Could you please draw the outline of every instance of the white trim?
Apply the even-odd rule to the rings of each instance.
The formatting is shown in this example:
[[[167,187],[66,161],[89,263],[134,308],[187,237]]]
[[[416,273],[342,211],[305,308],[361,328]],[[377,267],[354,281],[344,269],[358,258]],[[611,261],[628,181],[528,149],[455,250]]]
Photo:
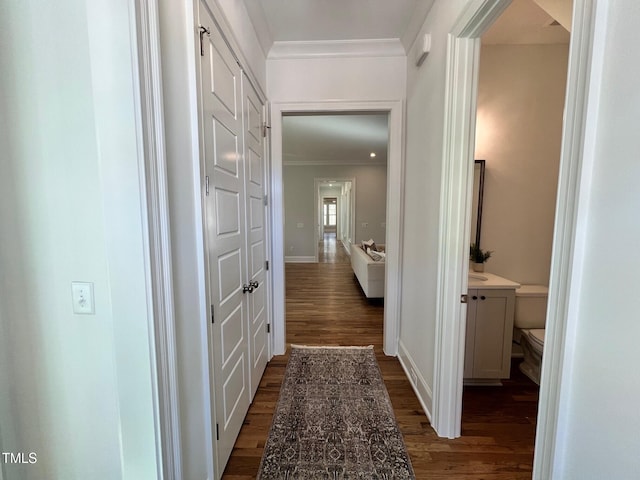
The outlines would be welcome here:
[[[563,453],[557,450],[557,444],[567,444],[566,430],[561,423],[569,415],[566,395],[563,388],[569,380],[565,375],[572,373],[572,354],[576,336],[579,292],[581,285],[587,218],[586,206],[588,202],[591,166],[595,155],[594,144],[596,138],[601,76],[603,71],[607,16],[606,6],[595,0],[574,3],[563,136],[551,268],[545,347],[542,365],[542,374],[533,471],[533,480],[560,478],[563,471]]]
[[[430,422],[432,421],[432,414],[433,396],[432,392],[424,378],[420,372],[402,341],[399,341],[399,346],[398,359],[406,375],[409,380],[414,391],[426,415]]]
[[[387,246],[385,308],[383,348],[386,355],[397,356],[400,312],[401,271],[404,200],[404,173],[403,130],[404,108],[402,100],[396,101],[374,101],[352,102],[344,101],[297,103],[273,103],[271,113],[272,149],[272,183],[273,201],[271,205],[273,226],[273,242],[272,246],[274,314],[273,321],[274,355],[283,354],[286,348],[284,262],[284,208],[282,182],[282,114],[289,112],[382,111],[389,113],[389,158],[387,170],[387,210],[386,215],[387,235],[386,242]]]
[[[480,37],[495,21],[514,0],[472,0],[456,21],[450,33],[455,37],[471,39]]]
[[[285,256],[284,259],[285,263],[317,263],[318,259],[314,256]]]
[[[433,427],[440,436],[451,438],[459,437],[461,428],[466,306],[460,302],[460,295],[466,292],[468,280],[467,276],[468,266],[467,256],[470,233],[470,196],[472,189],[475,132],[477,77],[480,43],[479,37],[508,6],[512,0],[473,0],[462,13],[452,29],[448,39],[443,147],[442,191],[440,202],[440,240],[438,256],[438,288],[437,292],[433,397]]]
[[[406,52],[399,39],[369,39],[367,40],[343,40],[321,41],[275,41],[271,47],[268,56],[268,60],[279,59],[329,58],[350,57],[406,57]]]
[[[182,478],[179,387],[178,388],[173,285],[165,147],[162,80],[158,8],[156,0],[135,0],[138,43],[138,65],[141,109],[140,113],[142,122],[139,141],[142,146],[146,188],[150,285],[153,316],[150,320],[155,337],[150,340],[155,349],[159,419],[159,427],[157,447],[158,455],[162,460],[162,478],[169,480]]]
[[[289,161],[285,160],[283,163],[283,166],[319,166],[333,166],[337,165],[344,166],[386,166],[387,162],[385,161],[369,161],[365,160],[359,161],[349,160],[345,161],[333,160],[322,161],[320,160],[298,161]]]
[[[267,129],[267,134],[263,140],[263,152],[265,161],[264,184],[264,189],[267,199],[264,212],[265,216],[265,261],[269,263],[269,267],[265,273],[267,282],[267,307],[268,325],[272,327],[273,319],[273,272],[271,267],[272,261],[271,255],[272,249],[271,233],[273,229],[270,204],[272,203],[271,182],[271,159],[270,136],[270,129]],[[267,334],[268,338],[267,344],[268,344],[267,358],[271,360],[273,353],[273,329],[269,328],[270,332]],[[270,104],[265,100],[261,99],[263,108],[263,122],[267,124],[270,113]]]

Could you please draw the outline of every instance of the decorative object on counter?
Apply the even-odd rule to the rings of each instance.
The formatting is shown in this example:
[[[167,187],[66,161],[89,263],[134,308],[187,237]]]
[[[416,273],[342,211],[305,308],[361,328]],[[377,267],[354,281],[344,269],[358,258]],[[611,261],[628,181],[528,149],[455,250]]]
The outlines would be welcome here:
[[[484,264],[492,255],[493,251],[483,251],[476,242],[470,245],[470,260],[472,263],[472,267],[474,271],[479,272],[484,272]]]

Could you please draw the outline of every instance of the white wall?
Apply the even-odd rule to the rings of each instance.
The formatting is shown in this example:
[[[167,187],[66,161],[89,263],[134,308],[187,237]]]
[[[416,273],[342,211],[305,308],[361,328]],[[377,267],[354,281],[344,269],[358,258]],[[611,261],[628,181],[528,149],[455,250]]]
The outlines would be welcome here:
[[[254,27],[249,18],[244,1],[232,0],[207,0],[209,4],[219,6],[223,14],[230,31],[236,41],[239,48],[246,60],[245,69],[250,71],[258,83],[263,92],[266,91],[266,66],[265,57],[267,52],[264,52],[259,41]]]
[[[307,102],[345,100],[355,101],[364,100],[397,100],[405,98],[405,85],[406,57],[391,57],[307,58],[271,59],[267,60],[267,76],[268,96],[271,102],[287,102],[302,101]]]
[[[518,282],[548,285],[549,278],[560,150],[568,55],[568,45],[484,45],[481,50],[478,89],[475,159],[486,159],[481,243],[482,249],[495,251],[486,266],[486,270]]]
[[[2,393],[0,397],[0,442],[3,452],[36,452],[38,462],[32,465],[2,465],[5,480],[54,478],[83,479],[155,478],[157,474],[152,356],[150,351],[146,275],[147,254],[144,238],[144,204],[136,139],[138,123],[134,85],[132,20],[127,3],[73,0],[59,4],[38,1],[2,2],[0,14],[0,123],[0,197],[0,300]],[[95,284],[95,316],[72,314],[71,281],[89,281]]]
[[[407,67],[407,93],[405,201],[402,290],[402,314],[400,330],[400,355],[403,361],[411,363],[419,377],[420,389],[426,408],[431,409],[431,389],[433,385],[436,303],[439,230],[439,219],[443,149],[444,105],[447,35],[464,6],[469,2],[465,0],[436,0],[427,18],[418,38],[424,33],[430,33],[432,37],[432,49],[422,66],[418,68],[409,60]],[[408,57],[414,58],[417,45],[413,45]]]
[[[308,166],[290,165],[284,167],[283,172],[285,220],[285,256],[314,256],[314,214],[315,202],[314,179],[334,177],[341,179],[355,178],[356,197],[355,202],[355,242],[372,238],[378,243],[385,243],[386,199],[386,165],[364,166],[314,165]],[[303,223],[305,228],[298,228],[297,223]],[[366,228],[362,226],[363,222],[369,224]],[[339,198],[340,191],[336,193]],[[289,247],[294,247],[293,252]]]
[[[601,11],[608,11],[606,41],[596,41],[597,49],[604,48],[602,85],[594,85],[594,91],[601,96],[596,111],[595,137],[585,139],[590,145],[593,140],[595,151],[593,165],[584,174],[580,207],[583,211],[585,233],[578,241],[580,258],[573,273],[580,288],[572,294],[579,311],[568,320],[571,326],[562,386],[561,416],[556,446],[558,467],[553,478],[571,480],[586,480],[606,478],[636,479],[640,470],[639,442],[640,412],[637,406],[640,395],[640,372],[637,366],[640,361],[637,289],[640,264],[638,208],[640,204],[640,190],[637,185],[640,174],[638,125],[640,121],[640,64],[637,51],[640,4],[634,0],[618,0],[604,3]]]

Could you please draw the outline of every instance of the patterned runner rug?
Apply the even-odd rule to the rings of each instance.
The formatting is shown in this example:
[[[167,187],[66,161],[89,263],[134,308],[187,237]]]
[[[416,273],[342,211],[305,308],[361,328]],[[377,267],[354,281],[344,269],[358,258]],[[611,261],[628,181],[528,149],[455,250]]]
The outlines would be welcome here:
[[[414,479],[414,473],[393,413],[392,407],[372,347],[292,347],[292,351],[287,365],[278,403],[257,478],[261,480],[314,480],[361,479],[371,480]]]

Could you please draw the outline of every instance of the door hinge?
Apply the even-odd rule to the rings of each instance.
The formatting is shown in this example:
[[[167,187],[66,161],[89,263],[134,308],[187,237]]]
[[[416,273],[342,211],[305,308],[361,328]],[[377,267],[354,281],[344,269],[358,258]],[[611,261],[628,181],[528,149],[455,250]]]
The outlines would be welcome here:
[[[216,423],[216,440],[219,440],[220,439],[219,434],[219,425],[220,424]]]
[[[264,200],[264,205],[267,206],[268,204],[268,195],[264,195],[263,202]]]
[[[215,323],[214,316],[214,305],[210,305],[211,317],[211,322],[214,323]]]
[[[268,272],[269,268],[269,262],[267,259],[265,262],[265,270],[267,270]]]
[[[270,333],[270,325],[271,324],[267,323],[267,333]]]
[[[267,136],[267,130],[271,128],[265,121],[262,125],[262,130],[263,138],[266,138]]]
[[[199,26],[200,49],[200,55],[204,57],[204,50],[203,37],[205,33],[206,33],[209,37],[211,33],[210,29],[207,28],[201,25],[202,26]]]
[[[209,194],[209,176],[206,176],[205,179],[205,193],[207,197]]]
[[[468,303],[468,295],[466,294],[462,294],[460,300],[461,303],[466,304]]]

